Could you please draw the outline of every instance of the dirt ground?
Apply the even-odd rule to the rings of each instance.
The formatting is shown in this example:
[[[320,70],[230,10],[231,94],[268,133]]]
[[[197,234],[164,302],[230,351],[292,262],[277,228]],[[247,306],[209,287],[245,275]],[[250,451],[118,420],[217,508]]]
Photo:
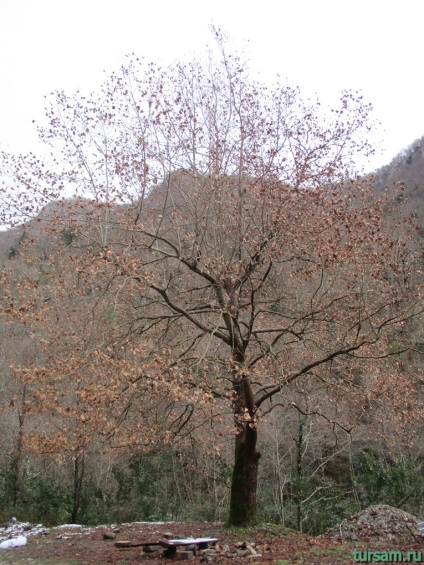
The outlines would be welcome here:
[[[391,545],[386,542],[339,542],[328,538],[307,536],[275,525],[263,525],[253,528],[234,530],[225,529],[222,524],[197,522],[185,523],[170,522],[166,523],[137,523],[91,527],[69,526],[47,529],[40,526],[34,527],[28,524],[4,524],[0,532],[2,539],[22,534],[28,538],[25,546],[0,551],[0,564],[36,564],[69,565],[159,563],[165,564],[170,561],[164,557],[162,548],[150,553],[143,552],[143,547],[134,545],[145,541],[154,542],[166,538],[211,537],[219,539],[216,546],[210,546],[215,550],[204,553],[198,552],[190,559],[191,563],[210,563],[214,564],[237,563],[255,564],[260,563],[270,563],[276,565],[301,564],[327,564],[354,563],[353,551],[402,551],[406,555],[408,551],[424,551],[423,543],[418,539],[407,545]],[[134,546],[127,548],[116,548],[115,542],[129,539]],[[181,553],[185,548],[179,548],[177,558],[181,558]],[[114,539],[104,539],[104,534],[109,535]]]

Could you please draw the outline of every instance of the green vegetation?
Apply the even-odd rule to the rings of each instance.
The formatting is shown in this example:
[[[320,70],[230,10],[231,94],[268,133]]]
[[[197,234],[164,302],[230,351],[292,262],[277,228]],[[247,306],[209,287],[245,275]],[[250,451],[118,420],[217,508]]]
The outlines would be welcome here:
[[[192,465],[193,453],[166,448],[140,454],[134,459],[117,461],[99,481],[94,465],[88,470],[83,489],[78,522],[87,525],[109,522],[187,520],[225,521],[228,508],[231,467],[222,458],[219,462],[219,472],[212,475],[206,457],[199,466]],[[423,497],[422,462],[405,456],[394,459],[365,450],[352,468],[346,484],[346,476],[329,480],[324,473],[311,475],[309,467],[305,465],[302,475],[302,490],[298,492],[297,469],[287,469],[287,473],[292,473],[294,489],[287,487],[284,506],[285,520],[281,523],[276,505],[272,503],[272,483],[260,481],[258,514],[261,524],[258,528],[270,535],[281,536],[289,535],[299,528],[298,498],[301,491],[301,520],[300,529],[306,533],[318,535],[358,510],[372,504],[381,503],[397,506],[419,516],[424,514]],[[67,468],[63,466],[59,475],[57,465],[47,467],[39,460],[26,467],[22,480],[17,506],[13,508],[13,475],[11,469],[3,468],[0,472],[0,521],[5,521],[13,515],[22,520],[42,523],[49,526],[70,522],[72,510],[72,481],[62,472]],[[233,527],[229,530],[244,538],[252,533],[252,527]],[[270,470],[265,468],[263,474]]]

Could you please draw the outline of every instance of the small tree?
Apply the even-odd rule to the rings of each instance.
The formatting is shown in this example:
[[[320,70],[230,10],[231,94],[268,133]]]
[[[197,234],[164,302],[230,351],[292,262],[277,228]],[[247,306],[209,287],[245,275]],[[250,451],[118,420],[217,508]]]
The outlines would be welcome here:
[[[224,39],[216,32],[219,57],[163,69],[132,59],[120,73],[111,75],[98,97],[68,96],[58,91],[48,112],[49,125],[40,129],[40,138],[60,152],[48,169],[32,156],[20,159],[4,156],[5,164],[22,184],[12,200],[14,209],[31,213],[30,198],[39,207],[64,191],[94,198],[97,204],[86,214],[70,207],[60,227],[80,235],[69,244],[84,251],[73,262],[72,273],[90,277],[92,288],[116,306],[120,312],[109,341],[115,348],[154,341],[159,365],[166,356],[166,382],[191,407],[228,406],[234,420],[235,452],[229,522],[238,525],[255,522],[258,460],[257,439],[261,415],[277,404],[301,409],[285,392],[294,387],[313,398],[313,411],[349,431],[367,409],[377,419],[387,412],[400,424],[413,417],[417,406],[413,381],[399,370],[390,348],[395,331],[421,312],[421,292],[412,286],[415,264],[405,235],[384,225],[383,204],[374,197],[367,180],[354,174],[353,157],[359,152],[367,152],[368,108],[354,93],[343,93],[340,106],[324,118],[316,104],[302,102],[298,90],[278,83],[272,90],[249,78],[241,59],[226,52]],[[143,360],[134,356],[133,386],[142,386]],[[75,277],[63,276],[61,284],[73,286]],[[395,352],[409,347],[405,340]]]

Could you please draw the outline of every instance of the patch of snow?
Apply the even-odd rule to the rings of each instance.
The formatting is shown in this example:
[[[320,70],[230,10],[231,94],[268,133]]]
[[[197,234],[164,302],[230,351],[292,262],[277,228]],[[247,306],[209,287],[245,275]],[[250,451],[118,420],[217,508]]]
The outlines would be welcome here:
[[[130,526],[132,524],[136,524],[155,525],[161,525],[174,524],[177,522],[173,521],[156,521],[152,522],[148,521],[140,521],[138,522],[124,523],[121,525],[126,525]]]
[[[27,541],[26,537],[22,535],[18,536],[18,537],[6,540],[0,543],[0,549],[9,549],[18,547],[26,545]]]
[[[29,523],[16,521],[16,519],[11,519],[10,521],[4,524],[0,528],[0,541],[6,540],[15,537],[22,535],[25,531],[25,536],[35,535],[47,530],[41,524],[33,525]]]

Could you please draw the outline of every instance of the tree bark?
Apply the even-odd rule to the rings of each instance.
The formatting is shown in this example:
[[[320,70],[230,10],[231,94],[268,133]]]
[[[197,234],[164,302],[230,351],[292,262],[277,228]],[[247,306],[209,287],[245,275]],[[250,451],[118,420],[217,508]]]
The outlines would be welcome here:
[[[252,428],[246,423],[244,430],[235,436],[235,456],[232,480],[231,492],[230,510],[228,524],[235,526],[242,526],[257,523],[256,506],[256,498],[258,471],[258,461],[261,455],[256,451],[257,437],[257,430]]]
[[[233,406],[235,423],[237,430],[235,438],[235,452],[231,491],[230,508],[228,525],[241,526],[257,523],[256,506],[256,497],[258,473],[258,462],[261,454],[256,450],[258,433],[257,429],[256,412],[257,408],[255,404],[250,381],[244,370],[244,354],[237,350],[233,355],[234,366],[233,375],[233,385],[234,399]]]
[[[13,461],[13,474],[12,497],[13,508],[16,508],[18,501],[20,489],[23,470],[23,452],[24,433],[25,415],[26,385],[24,385],[22,393],[22,410],[18,414],[19,427],[18,434]]]
[[[85,462],[84,453],[77,455],[74,464],[74,483],[73,502],[73,506],[71,520],[73,524],[77,522],[81,499],[82,489],[84,474],[84,464]]]

